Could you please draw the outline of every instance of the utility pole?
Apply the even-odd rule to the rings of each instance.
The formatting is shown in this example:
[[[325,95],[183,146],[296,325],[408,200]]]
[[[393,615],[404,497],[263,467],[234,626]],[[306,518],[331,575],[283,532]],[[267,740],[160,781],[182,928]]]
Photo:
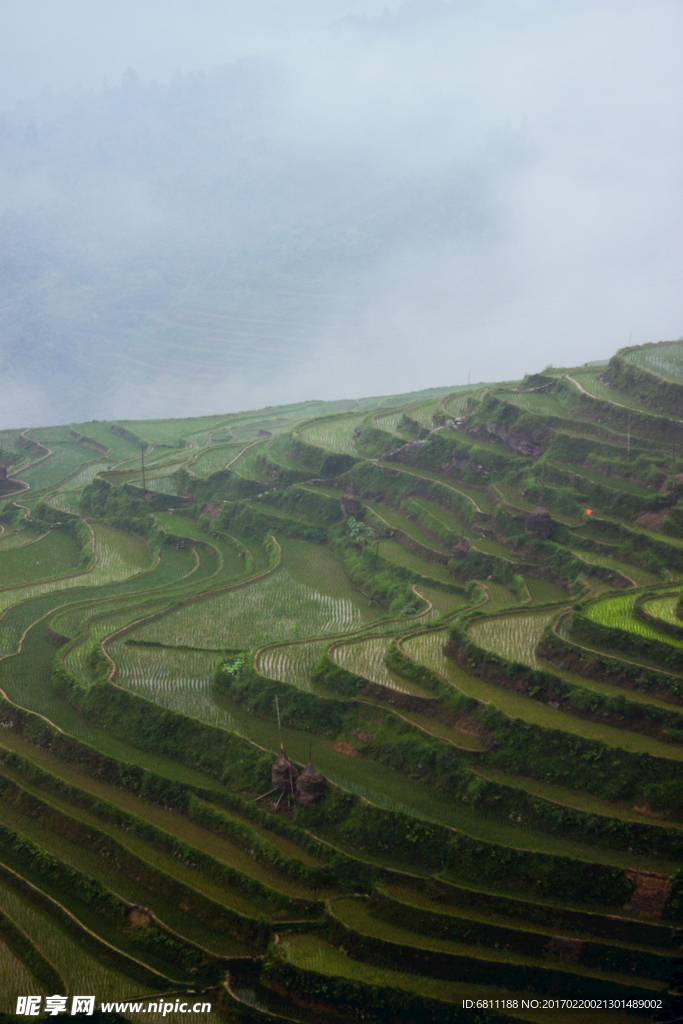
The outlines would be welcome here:
[[[676,505],[676,474],[675,451],[675,439],[672,442],[672,505]]]
[[[144,455],[144,446],[145,445],[141,444],[141,454],[142,476],[142,486],[143,490],[146,490],[145,476]]]
[[[371,588],[370,603],[374,602],[374,582],[376,574],[378,559],[380,539],[379,537],[377,540],[376,552],[374,564],[373,573],[371,581]]]
[[[627,460],[630,465],[630,439],[631,417],[631,413],[629,410],[628,418],[627,441]]]
[[[279,705],[278,694],[275,697],[276,708],[278,727],[278,731],[280,743],[280,747],[282,747],[282,741],[281,722],[279,709]]]

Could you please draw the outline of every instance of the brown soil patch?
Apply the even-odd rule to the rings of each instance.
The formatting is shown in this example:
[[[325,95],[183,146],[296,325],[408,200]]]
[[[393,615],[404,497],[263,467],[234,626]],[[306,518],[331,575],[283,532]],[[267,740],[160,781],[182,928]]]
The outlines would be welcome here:
[[[357,737],[361,742],[371,742],[374,738],[374,734],[370,734],[359,729],[353,731],[353,735]]]
[[[361,752],[344,741],[336,741],[333,745],[335,750],[339,753],[352,757],[361,757]]]
[[[627,870],[626,875],[629,880],[636,885],[628,901],[624,906],[624,909],[654,917],[660,917],[670,889],[671,882],[668,877],[657,873]]]
[[[477,739],[485,746],[490,746],[493,738],[491,733],[486,730],[480,723],[466,715],[455,715],[449,723],[458,731]]]
[[[206,515],[210,520],[215,521],[217,520],[221,510],[220,506],[212,503],[206,503],[202,508],[202,513]]]
[[[139,907],[134,907],[129,911],[128,918],[128,923],[133,927],[139,927],[146,928],[150,926],[152,922],[151,914],[145,908]]]
[[[656,811],[647,805],[642,806],[633,806],[632,810],[638,813],[661,819],[665,819],[669,817],[668,811]]]
[[[662,526],[669,513],[668,507],[655,512],[647,512],[643,514],[636,519],[636,523],[650,530],[657,532],[661,532]]]

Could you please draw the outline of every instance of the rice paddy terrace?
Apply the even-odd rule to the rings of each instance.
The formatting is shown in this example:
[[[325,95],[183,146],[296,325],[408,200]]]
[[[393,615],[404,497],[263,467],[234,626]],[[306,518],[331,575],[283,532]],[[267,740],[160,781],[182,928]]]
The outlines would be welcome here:
[[[141,1000],[128,1020],[182,1020],[186,1015],[146,1008],[193,993],[212,1007],[192,1020],[325,1022],[667,1020],[680,1016],[683,931],[683,521],[683,342],[622,350],[606,365],[545,371],[522,381],[327,404],[319,402],[190,420],[99,422],[0,433],[0,1013],[13,1014],[17,996],[96,993],[98,1001]]]

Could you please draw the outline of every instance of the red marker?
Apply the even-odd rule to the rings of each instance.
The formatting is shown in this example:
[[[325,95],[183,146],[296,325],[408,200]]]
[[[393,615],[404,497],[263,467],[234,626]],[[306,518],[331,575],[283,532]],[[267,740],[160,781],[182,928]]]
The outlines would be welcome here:
[[[590,509],[586,509],[586,513],[587,515],[591,515],[592,514],[592,510]]]

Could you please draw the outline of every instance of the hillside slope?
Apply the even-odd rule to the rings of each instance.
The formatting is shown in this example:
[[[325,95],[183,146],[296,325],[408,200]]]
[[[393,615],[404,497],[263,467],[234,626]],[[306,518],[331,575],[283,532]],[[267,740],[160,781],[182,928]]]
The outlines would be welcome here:
[[[683,464],[683,342],[622,350],[607,365],[547,370],[523,381],[328,404],[316,402],[183,420],[97,422],[0,432],[4,468],[0,488],[0,913],[4,987],[0,1012],[13,1013],[18,994],[93,991],[102,1000],[194,991],[213,1005],[205,1021],[448,1021],[667,1020],[676,1016],[683,909]],[[130,1020],[181,1020],[183,1014],[148,1012]],[[563,1000],[598,1000],[593,1009],[571,1009]]]

